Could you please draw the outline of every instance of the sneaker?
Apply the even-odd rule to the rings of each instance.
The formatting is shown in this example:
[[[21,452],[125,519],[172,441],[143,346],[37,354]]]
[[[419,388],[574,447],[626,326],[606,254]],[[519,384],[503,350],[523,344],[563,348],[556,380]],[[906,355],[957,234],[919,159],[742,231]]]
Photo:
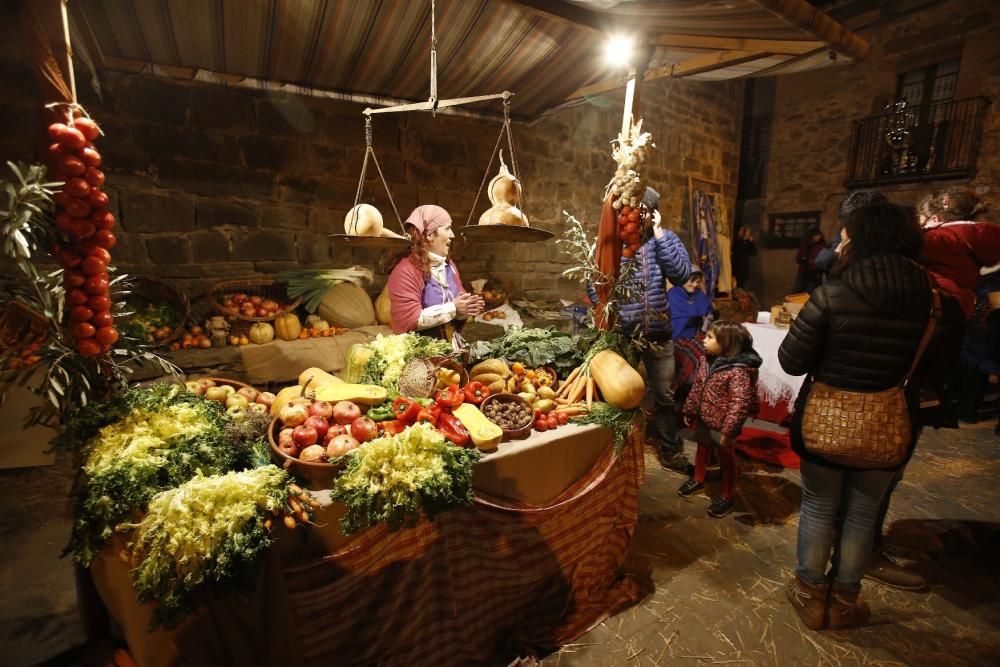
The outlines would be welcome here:
[[[678,491],[679,496],[687,497],[704,488],[704,483],[689,477],[679,488]]]
[[[735,504],[735,500],[722,497],[713,499],[707,511],[709,516],[716,518],[721,518],[725,516],[733,510]]]
[[[693,470],[693,466],[688,461],[684,454],[677,454],[672,456],[661,457],[660,461],[661,465],[664,469],[672,470],[678,472],[688,475],[692,474]]]
[[[897,565],[881,551],[873,554],[866,571],[865,577],[879,582],[892,588],[911,591],[920,590],[926,588],[926,579],[918,573],[910,571]]]

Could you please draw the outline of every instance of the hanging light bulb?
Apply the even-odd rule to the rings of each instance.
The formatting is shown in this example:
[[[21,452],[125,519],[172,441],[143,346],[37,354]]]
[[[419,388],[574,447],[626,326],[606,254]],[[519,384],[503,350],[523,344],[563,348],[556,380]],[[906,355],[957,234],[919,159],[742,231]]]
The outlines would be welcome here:
[[[616,67],[626,67],[631,63],[634,47],[634,40],[630,37],[623,35],[614,35],[609,39],[605,45],[605,60],[608,65]]]

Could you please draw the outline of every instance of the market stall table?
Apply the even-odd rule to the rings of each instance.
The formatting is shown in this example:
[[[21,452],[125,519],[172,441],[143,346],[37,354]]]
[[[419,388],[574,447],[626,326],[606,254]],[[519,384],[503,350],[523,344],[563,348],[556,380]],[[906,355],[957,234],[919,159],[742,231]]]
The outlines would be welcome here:
[[[116,542],[104,550],[90,567],[94,582],[112,617],[120,624],[137,665],[204,664],[435,664],[489,664],[568,643],[639,596],[633,583],[618,574],[638,518],[637,491],[643,477],[642,434],[637,430],[617,456],[608,430],[595,426],[565,426],[555,431],[508,443],[479,462],[474,471],[476,503],[393,533],[381,525],[348,538],[340,535],[335,522],[341,508],[328,502],[316,517],[320,526],[280,534],[279,547],[270,550],[251,595],[207,600],[203,608],[174,631],[146,631],[152,608],[138,605]]]
[[[781,368],[778,358],[778,350],[788,332],[788,328],[781,328],[763,323],[744,324],[753,336],[754,347],[763,360],[758,377],[758,394],[760,409],[756,419],[778,425],[778,430],[757,428],[746,426],[736,444],[737,448],[748,457],[784,467],[798,468],[798,458],[791,450],[786,426],[791,407],[804,380],[803,376],[790,376]]]

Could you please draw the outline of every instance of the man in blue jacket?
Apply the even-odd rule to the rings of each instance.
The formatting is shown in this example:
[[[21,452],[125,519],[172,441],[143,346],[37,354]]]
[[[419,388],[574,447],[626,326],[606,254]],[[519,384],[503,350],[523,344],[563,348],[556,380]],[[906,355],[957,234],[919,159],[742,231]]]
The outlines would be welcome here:
[[[642,335],[649,343],[643,351],[648,383],[654,402],[655,439],[663,466],[687,473],[688,464],[683,453],[683,444],[678,435],[678,418],[674,400],[675,360],[669,307],[665,279],[676,285],[683,285],[691,274],[691,263],[686,248],[675,233],[662,227],[658,207],[660,194],[647,186],[642,199],[645,210],[642,233],[649,235],[634,257],[622,259],[622,272],[626,270],[627,263],[634,262],[632,303],[621,303],[619,314],[623,333],[632,336]]]

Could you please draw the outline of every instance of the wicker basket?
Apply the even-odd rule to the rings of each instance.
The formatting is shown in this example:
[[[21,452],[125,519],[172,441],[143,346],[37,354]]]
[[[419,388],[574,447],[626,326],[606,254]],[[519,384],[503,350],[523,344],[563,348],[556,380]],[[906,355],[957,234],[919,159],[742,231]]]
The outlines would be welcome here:
[[[432,397],[437,387],[437,373],[442,367],[458,372],[460,377],[459,386],[463,386],[468,383],[469,379],[468,373],[463,366],[451,357],[437,356],[425,358],[414,358],[407,362],[400,375],[399,390],[402,395],[414,398]]]
[[[178,319],[170,334],[156,344],[161,347],[166,347],[181,337],[190,316],[190,304],[187,296],[172,286],[162,281],[147,277],[136,277],[131,279],[130,293],[125,300],[134,310],[150,305],[166,302],[172,305],[178,313]]]
[[[500,404],[508,404],[512,403],[527,408],[528,415],[523,426],[512,429],[508,429],[498,424],[503,432],[503,441],[522,439],[526,438],[530,435],[532,428],[534,414],[531,405],[524,399],[514,394],[502,393],[490,395],[485,399],[480,407],[483,412],[489,417],[487,413],[490,406]]]
[[[274,320],[279,316],[286,314],[295,310],[301,302],[301,296],[289,301],[287,293],[287,285],[276,281],[248,279],[221,282],[212,287],[207,295],[217,313],[232,319],[250,322],[269,322]],[[238,308],[226,308],[222,302],[226,294],[240,293],[246,294],[248,298],[256,297],[278,301],[282,306],[275,313],[262,317],[252,317],[243,315]]]

